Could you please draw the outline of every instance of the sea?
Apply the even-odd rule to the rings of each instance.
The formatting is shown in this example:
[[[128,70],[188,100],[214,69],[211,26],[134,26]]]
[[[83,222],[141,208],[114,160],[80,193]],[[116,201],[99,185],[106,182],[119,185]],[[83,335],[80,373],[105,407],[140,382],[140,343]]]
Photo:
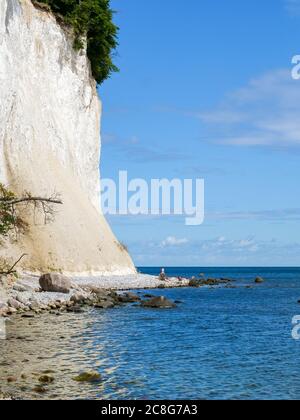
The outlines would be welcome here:
[[[300,350],[300,303],[300,268],[193,268],[165,268],[168,276],[195,277],[204,274],[206,278],[229,278],[235,280],[230,288],[226,286],[155,290],[150,292],[158,296],[163,295],[179,303],[176,309],[168,310],[145,309],[135,304],[109,310],[89,310],[82,314],[45,314],[32,319],[14,318],[7,323],[7,340],[0,340],[0,387],[3,392],[8,392],[19,398],[37,399],[162,400],[194,399],[199,400],[266,400],[283,399],[296,400],[300,398],[299,362]],[[79,373],[88,370],[100,372],[102,379],[100,383],[79,383],[73,380]],[[38,378],[45,372],[53,376],[54,382],[40,389]],[[161,268],[142,268],[140,272],[157,275]],[[255,284],[254,280],[258,276],[264,277],[264,284]],[[150,291],[138,291],[142,296]]]

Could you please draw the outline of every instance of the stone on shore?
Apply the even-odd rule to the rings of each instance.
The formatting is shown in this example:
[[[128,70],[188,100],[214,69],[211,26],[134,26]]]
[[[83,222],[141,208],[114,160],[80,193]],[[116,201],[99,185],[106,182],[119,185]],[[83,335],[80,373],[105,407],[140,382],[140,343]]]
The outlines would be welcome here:
[[[90,296],[86,293],[84,293],[76,292],[69,300],[75,304],[84,304],[88,298]]]
[[[86,312],[80,305],[77,305],[69,307],[67,309],[68,314],[69,313],[73,313],[80,314]]]
[[[25,307],[25,305],[24,305],[15,299],[14,298],[10,298],[7,303],[8,303],[8,305],[12,308],[16,309],[17,310],[24,309]]]
[[[94,306],[94,308],[99,309],[110,309],[114,308],[115,305],[113,301],[104,301],[102,302],[96,303]]]
[[[51,273],[40,276],[39,283],[42,289],[42,291],[46,292],[61,293],[67,294],[70,292],[71,286],[71,281],[68,277],[58,274]]]
[[[36,289],[28,285],[25,285],[17,283],[15,284],[14,284],[12,289],[15,291],[23,293],[26,292],[34,292],[35,290]]]
[[[7,311],[8,307],[6,303],[6,302],[0,300],[0,317],[5,315]]]

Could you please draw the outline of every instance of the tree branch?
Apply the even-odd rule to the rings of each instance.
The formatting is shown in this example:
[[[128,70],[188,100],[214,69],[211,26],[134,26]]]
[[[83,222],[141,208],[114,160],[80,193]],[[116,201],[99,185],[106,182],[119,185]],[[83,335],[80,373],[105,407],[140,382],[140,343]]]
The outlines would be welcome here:
[[[24,203],[28,203],[32,202],[41,203],[62,204],[61,205],[64,203],[60,200],[54,199],[48,198],[48,199],[40,197],[24,197],[22,198],[17,199],[0,198],[0,202],[2,202],[8,205],[15,205]]]
[[[5,276],[15,273],[15,270],[14,270],[18,263],[26,256],[27,256],[27,254],[23,254],[13,265],[13,266],[6,271],[4,272],[0,272],[0,275],[5,275]]]

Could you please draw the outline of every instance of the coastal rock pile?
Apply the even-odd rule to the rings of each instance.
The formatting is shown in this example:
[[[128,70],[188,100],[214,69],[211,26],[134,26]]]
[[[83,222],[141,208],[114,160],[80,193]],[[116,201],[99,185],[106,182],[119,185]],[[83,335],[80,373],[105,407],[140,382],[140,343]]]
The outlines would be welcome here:
[[[97,309],[108,309],[127,304],[136,304],[140,303],[141,307],[149,308],[168,309],[176,307],[175,303],[163,297],[158,297],[154,295],[147,295],[144,300],[136,294],[131,292],[118,293],[115,291],[98,287],[94,285],[86,285],[81,287],[70,279],[59,274],[52,273],[41,276],[39,280],[39,286],[34,287],[34,282],[27,284],[23,282],[16,281],[8,287],[2,297],[0,297],[0,316],[8,316],[19,313],[22,317],[31,318],[38,314],[49,311],[58,315],[63,312],[77,313],[81,313],[85,312],[85,307],[91,307]]]
[[[189,283],[189,287],[193,287],[197,288],[206,286],[210,286],[227,285],[233,282],[235,280],[222,278],[218,279],[212,279],[214,278],[205,279],[200,279],[192,278]]]
[[[40,277],[39,282],[40,285],[42,289],[42,291],[49,292],[55,292],[59,293],[68,294],[70,291],[71,287],[71,283],[70,279],[65,276],[59,274],[55,274],[51,273],[52,274],[46,274]]]
[[[118,299],[120,303],[133,303],[141,301],[141,298],[135,294],[133,293],[129,292],[121,295],[119,295]]]

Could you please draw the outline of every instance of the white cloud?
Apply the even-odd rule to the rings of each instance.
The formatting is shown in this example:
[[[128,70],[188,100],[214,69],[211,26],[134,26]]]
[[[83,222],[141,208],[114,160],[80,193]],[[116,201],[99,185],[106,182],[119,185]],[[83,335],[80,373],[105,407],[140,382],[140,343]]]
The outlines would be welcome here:
[[[300,220],[300,208],[288,208],[286,209],[262,210],[258,211],[254,211],[220,212],[216,212],[208,213],[206,217],[207,219],[216,220],[244,220],[249,221],[253,220],[258,221],[275,221],[286,222],[290,221],[292,222]]]
[[[170,236],[160,243],[160,248],[174,248],[179,247],[183,245],[189,245],[194,251],[197,255],[197,250],[201,252],[205,252],[212,253],[216,255],[231,253],[241,253],[239,252],[250,253],[255,252],[259,250],[260,246],[258,241],[256,241],[254,237],[249,237],[241,239],[228,239],[224,236],[218,237],[214,239],[211,239],[199,241],[195,241],[195,240],[191,242],[186,239],[177,239],[176,237]],[[155,244],[152,242],[152,247],[156,248]]]
[[[272,266],[277,265],[284,266],[288,265],[295,266],[299,266],[300,243],[292,242],[283,242],[275,239],[263,240],[250,236],[249,237],[235,238],[218,237],[209,239],[189,240],[185,246],[168,246],[162,247],[160,242],[140,242],[132,243],[130,247],[134,258],[139,265],[167,266],[195,266],[199,267],[212,266]]]
[[[161,242],[161,246],[162,248],[171,247],[176,247],[184,245],[188,243],[188,241],[186,238],[180,239],[175,238],[177,237],[170,236]]]
[[[243,239],[227,239],[224,237],[220,237],[218,238],[204,241],[200,244],[200,248],[202,251],[211,252],[217,255],[230,253],[234,254],[242,252],[249,253],[256,252],[259,248],[259,244],[255,241],[254,237],[250,237]]]
[[[268,73],[256,79],[251,80],[246,87],[237,90],[228,95],[216,109],[200,113],[193,114],[202,121],[209,131],[211,135],[207,136],[216,138],[218,143],[240,146],[273,146],[281,147],[300,146],[300,81],[293,80],[291,76],[291,70],[277,70]]]
[[[222,243],[226,241],[226,238],[222,236],[223,237],[219,237],[218,240],[219,243]]]

